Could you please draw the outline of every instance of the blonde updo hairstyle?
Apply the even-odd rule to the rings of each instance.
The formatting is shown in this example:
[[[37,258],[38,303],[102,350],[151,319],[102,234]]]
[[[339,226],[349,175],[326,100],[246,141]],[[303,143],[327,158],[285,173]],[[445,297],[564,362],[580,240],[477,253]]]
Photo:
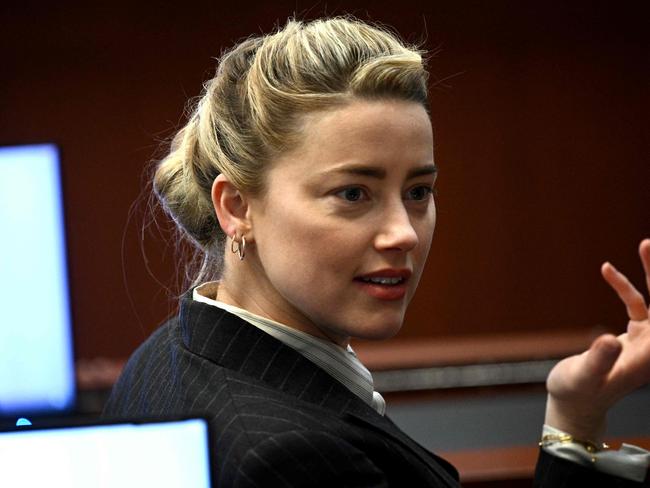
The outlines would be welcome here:
[[[421,103],[427,110],[427,73],[421,50],[407,46],[386,30],[345,16],[308,22],[289,20],[285,27],[272,34],[248,39],[224,54],[219,61],[216,75],[204,85],[204,92],[193,110],[188,123],[174,137],[169,155],[159,162],[154,175],[154,191],[166,212],[172,217],[181,231],[198,248],[203,263],[194,283],[220,277],[226,238],[218,223],[211,199],[211,186],[221,172],[241,191],[256,195],[264,190],[265,173],[276,156],[295,147],[300,141],[301,122],[305,114],[343,105],[354,99],[396,98]]]

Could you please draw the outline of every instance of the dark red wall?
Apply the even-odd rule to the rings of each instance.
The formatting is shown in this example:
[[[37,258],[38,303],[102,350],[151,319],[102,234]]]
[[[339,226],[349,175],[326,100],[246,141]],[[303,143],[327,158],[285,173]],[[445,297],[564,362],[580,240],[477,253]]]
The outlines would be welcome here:
[[[266,31],[295,10],[314,16],[349,12],[392,25],[412,42],[427,37],[427,48],[441,50],[431,61],[431,71],[441,82],[431,91],[440,180],[439,221],[427,271],[402,334],[406,336],[578,327],[600,324],[622,328],[625,313],[599,279],[599,263],[609,258],[642,284],[636,249],[639,239],[650,234],[649,91],[649,10],[647,2],[551,1],[404,1],[396,2],[287,2],[175,2],[169,7],[155,2],[112,3],[105,8],[56,1],[1,8],[0,144],[54,141],[62,149],[78,358],[126,356],[175,306],[160,283],[172,284],[176,265],[172,246],[163,244],[156,232],[144,234],[150,276],[139,244],[146,204],[140,203],[129,220],[129,209],[143,190],[143,172],[181,121],[186,99],[198,95],[222,48],[247,35]]]

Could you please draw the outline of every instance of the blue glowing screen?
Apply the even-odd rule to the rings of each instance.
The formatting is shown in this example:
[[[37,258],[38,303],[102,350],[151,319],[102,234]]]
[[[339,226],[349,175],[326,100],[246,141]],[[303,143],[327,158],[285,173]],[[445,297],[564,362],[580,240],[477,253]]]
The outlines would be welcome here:
[[[109,488],[141,488],[145,487],[168,488],[188,487],[197,488],[210,488],[208,439],[206,422],[200,418],[180,421],[140,424],[123,424],[30,430],[0,433],[0,486],[30,488],[53,486],[72,488],[102,487]]]
[[[54,145],[44,144],[0,148],[0,416],[38,412],[55,412],[69,409],[74,401],[75,391],[71,336],[71,324],[63,213],[58,151]]]

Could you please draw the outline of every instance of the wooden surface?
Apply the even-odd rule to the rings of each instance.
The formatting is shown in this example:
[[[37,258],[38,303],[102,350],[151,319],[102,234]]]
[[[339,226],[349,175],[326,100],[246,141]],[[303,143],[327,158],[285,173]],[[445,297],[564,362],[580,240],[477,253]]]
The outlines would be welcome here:
[[[445,336],[418,339],[400,338],[378,342],[355,342],[353,346],[359,358],[371,371],[393,370],[439,366],[526,361],[530,360],[562,358],[585,350],[597,335],[605,331],[600,328],[581,329],[529,331],[486,334],[469,334],[461,336]]]

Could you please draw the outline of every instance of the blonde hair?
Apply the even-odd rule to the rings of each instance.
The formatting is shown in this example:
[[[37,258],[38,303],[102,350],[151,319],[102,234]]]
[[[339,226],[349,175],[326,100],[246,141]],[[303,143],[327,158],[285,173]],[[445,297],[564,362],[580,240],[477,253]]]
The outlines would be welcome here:
[[[368,99],[395,98],[417,102],[427,108],[427,73],[421,50],[407,46],[388,30],[346,17],[339,17],[304,23],[293,19],[275,33],[246,40],[224,54],[219,61],[216,75],[204,85],[204,92],[195,107],[188,122],[173,139],[169,155],[159,162],[154,175],[154,190],[165,211],[172,217],[185,236],[190,238],[203,256],[202,266],[195,283],[219,276],[222,264],[225,236],[218,223],[211,200],[211,189],[214,179],[222,172],[241,191],[257,194],[263,190],[266,170],[274,157],[295,147],[300,141],[300,126],[305,114],[346,104],[355,98]]]

